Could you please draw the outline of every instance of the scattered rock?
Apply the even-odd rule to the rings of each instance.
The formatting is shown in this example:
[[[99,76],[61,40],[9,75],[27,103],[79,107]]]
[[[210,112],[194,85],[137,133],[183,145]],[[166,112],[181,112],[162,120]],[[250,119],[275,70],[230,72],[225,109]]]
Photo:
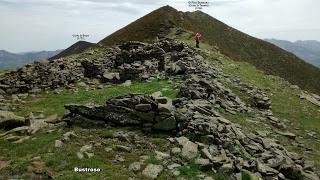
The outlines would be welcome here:
[[[84,156],[85,154],[87,158],[90,158],[94,156],[94,153],[84,152]]]
[[[104,150],[107,152],[111,152],[113,149],[109,147],[105,147]]]
[[[170,155],[169,154],[158,151],[155,151],[156,155],[155,159],[156,157],[156,159],[161,161],[162,160],[170,158]]]
[[[148,164],[144,170],[142,171],[142,175],[148,178],[153,179],[157,178],[157,177],[161,172],[163,170],[163,166],[161,165]]]
[[[72,138],[74,138],[78,137],[75,133],[74,131],[69,131],[71,132],[67,132],[63,134],[63,136],[62,140],[64,141],[68,141]]]
[[[58,148],[62,148],[63,146],[63,142],[59,140],[55,140],[55,147]]]
[[[125,161],[124,157],[120,156],[121,155],[116,155],[114,159],[113,158],[113,162],[124,162]]]
[[[122,86],[128,87],[129,85],[130,87],[132,83],[131,80],[126,80],[123,84],[122,82]]]
[[[198,157],[195,161],[195,165],[196,163],[200,168],[200,169],[204,170],[208,170],[211,169],[212,165],[209,159],[199,158]]]
[[[18,144],[22,143],[27,140],[30,139],[31,136],[26,136],[22,137],[19,139],[13,142],[14,144]]]
[[[178,176],[181,174],[179,170],[173,170],[172,174],[177,177]]]
[[[190,160],[194,158],[198,155],[198,145],[190,141],[187,141],[187,142],[183,144],[182,151],[181,153],[182,157],[183,157],[188,160]]]
[[[169,165],[166,167],[170,170],[171,170],[181,167],[181,165],[176,163],[174,163]]]
[[[137,172],[138,171],[141,169],[141,163],[139,162],[134,162],[130,164],[128,168],[129,171]]]
[[[278,131],[277,133],[281,135],[285,136],[291,139],[295,139],[296,137],[296,135],[292,133],[288,132],[282,132]]]
[[[81,147],[80,150],[81,153],[87,152],[92,150],[92,145],[85,145]]]
[[[129,147],[120,145],[116,145],[115,148],[117,151],[126,152],[131,152],[132,149]]]
[[[83,153],[79,152],[76,153],[76,154],[79,159],[83,159],[84,157]]]

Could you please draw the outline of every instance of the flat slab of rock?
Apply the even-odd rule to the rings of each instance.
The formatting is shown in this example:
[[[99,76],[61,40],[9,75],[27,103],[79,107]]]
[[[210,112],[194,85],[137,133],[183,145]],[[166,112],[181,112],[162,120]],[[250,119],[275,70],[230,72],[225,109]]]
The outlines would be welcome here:
[[[303,93],[304,94],[300,95],[301,100],[302,99],[305,99],[315,105],[320,107],[320,98],[319,96],[315,94],[311,94],[311,95]]]
[[[139,111],[144,111],[142,112],[150,111],[152,108],[150,104],[137,104],[136,106],[135,104],[135,109]]]
[[[278,131],[277,133],[281,135],[285,136],[291,139],[295,139],[296,137],[296,135],[292,133],[288,132],[284,132]]]

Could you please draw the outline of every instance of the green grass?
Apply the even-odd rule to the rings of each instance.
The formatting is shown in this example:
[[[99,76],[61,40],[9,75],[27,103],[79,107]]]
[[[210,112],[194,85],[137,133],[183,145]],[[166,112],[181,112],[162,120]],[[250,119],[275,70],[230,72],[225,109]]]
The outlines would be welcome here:
[[[193,47],[195,47],[195,44],[194,35],[189,33],[190,32],[183,32],[179,35],[179,39],[183,41],[189,45]],[[203,41],[201,41],[200,46],[201,49],[211,50],[213,49],[212,46],[208,45],[205,40]]]
[[[295,90],[290,88],[288,83],[279,78],[271,76],[266,75],[260,71],[259,71],[250,65],[245,63],[231,62],[236,64],[240,68],[233,68],[234,66],[227,65],[225,69],[228,72],[236,75],[246,82],[252,83],[259,88],[265,91],[271,99],[272,103],[272,109],[275,115],[283,119],[289,120],[289,122],[294,123],[294,127],[298,127],[302,129],[306,129],[318,132],[320,133],[320,114],[318,107],[305,100],[300,100],[299,96],[301,92],[300,90]]]
[[[182,176],[187,177],[189,179],[197,179],[197,176],[200,172],[199,166],[197,164],[196,165],[194,160],[193,160],[188,163],[188,164],[183,166],[179,168],[179,170]]]
[[[81,129],[83,128],[74,127],[71,129],[65,128],[51,133],[39,132],[33,135],[32,138],[20,144],[13,144],[0,138],[0,160],[10,160],[12,161],[10,166],[0,170],[0,180],[3,175],[17,175],[26,179],[29,179],[26,173],[28,168],[32,163],[34,157],[40,157],[40,161],[45,163],[44,169],[48,172],[52,172],[56,175],[56,179],[125,179],[135,176],[139,179],[145,179],[139,174],[135,175],[127,169],[132,162],[139,161],[141,155],[147,155],[151,156],[155,150],[165,150],[167,147],[165,141],[168,136],[150,135],[148,137],[148,141],[143,142],[139,147],[132,143],[121,141],[115,141],[105,137],[105,131],[111,132],[103,128]],[[95,143],[100,142],[102,146],[93,146],[92,151],[94,153],[94,157],[90,158],[78,159],[76,154],[82,146],[93,142]],[[64,144],[63,148],[54,148],[54,141],[61,138],[64,133],[71,130],[74,131],[79,136]],[[73,171],[74,167],[93,167],[100,168],[102,172],[96,173],[77,173]],[[114,151],[107,152],[103,149],[106,147],[113,147],[116,145],[121,145],[128,146],[133,148],[133,152],[123,152],[112,150]],[[141,137],[145,136],[142,132],[134,129],[122,128],[113,128],[112,131],[134,132]],[[114,162],[112,161],[116,155],[120,155],[126,160],[123,162]],[[165,179],[170,176],[165,172],[160,175]],[[143,165],[141,171],[149,162],[153,161],[152,158]]]
[[[12,160],[10,167],[0,170],[0,174],[5,175],[19,175],[20,177],[29,178],[26,174],[27,168],[31,165],[33,157],[40,156],[42,161],[45,162],[46,169],[53,172],[57,175],[56,179],[126,179],[135,175],[127,170],[128,165],[135,161],[139,161],[140,155],[150,155],[155,150],[154,147],[161,151],[166,151],[167,147],[165,146],[167,142],[166,137],[169,135],[163,134],[154,134],[148,137],[148,141],[155,146],[145,145],[140,146],[134,153],[112,152],[105,152],[104,147],[115,147],[115,142],[110,139],[115,131],[129,131],[125,128],[99,129],[83,129],[75,127],[71,129],[64,129],[49,134],[44,132],[37,133],[24,143],[20,144],[16,144],[0,139],[0,160]],[[130,86],[126,87],[119,85],[115,85],[101,89],[87,91],[80,87],[78,93],[73,93],[66,89],[59,94],[55,94],[53,91],[37,94],[36,97],[29,97],[23,101],[26,102],[25,106],[18,108],[15,113],[25,116],[31,112],[37,112],[42,111],[43,115],[57,114],[61,116],[65,113],[64,104],[73,103],[86,103],[91,102],[99,104],[103,104],[108,98],[131,93],[140,93],[151,94],[157,91],[161,91],[163,96],[174,98],[177,93],[172,84],[165,80],[157,80],[149,82],[135,82]],[[103,146],[94,148],[95,155],[93,158],[80,160],[77,158],[76,154],[82,146],[90,142],[104,142]],[[61,138],[63,133],[71,130],[75,131],[80,137],[75,139],[68,143],[61,149],[54,148],[54,141]],[[73,167],[97,167],[101,169],[102,173],[77,173],[73,172]],[[117,163],[112,162],[116,154],[119,154],[125,158],[125,162]],[[166,179],[170,176],[165,173],[160,176]],[[130,143],[122,142],[119,144],[130,146]],[[141,175],[137,175],[139,179],[145,179]],[[142,136],[141,132],[136,132]]]
[[[130,86],[126,87],[118,85],[116,85],[109,87],[87,91],[83,88],[79,88],[79,91],[76,93],[65,90],[59,94],[56,94],[52,91],[45,93],[38,94],[36,98],[32,97],[27,98],[25,106],[19,106],[15,113],[25,116],[31,112],[35,112],[42,111],[46,115],[57,114],[61,117],[66,111],[63,104],[76,103],[82,104],[85,103],[90,103],[103,104],[108,98],[112,97],[126,94],[131,93],[140,93],[151,94],[157,91],[162,91],[163,96],[174,98],[177,93],[169,82],[164,80],[156,80],[151,82],[135,82]]]

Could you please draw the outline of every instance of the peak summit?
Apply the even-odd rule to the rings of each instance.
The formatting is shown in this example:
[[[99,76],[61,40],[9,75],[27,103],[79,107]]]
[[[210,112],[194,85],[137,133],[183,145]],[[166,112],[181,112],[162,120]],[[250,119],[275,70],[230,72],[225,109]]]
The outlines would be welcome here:
[[[156,11],[159,10],[172,11],[178,11],[176,9],[168,5],[164,6],[163,6],[157,9]]]

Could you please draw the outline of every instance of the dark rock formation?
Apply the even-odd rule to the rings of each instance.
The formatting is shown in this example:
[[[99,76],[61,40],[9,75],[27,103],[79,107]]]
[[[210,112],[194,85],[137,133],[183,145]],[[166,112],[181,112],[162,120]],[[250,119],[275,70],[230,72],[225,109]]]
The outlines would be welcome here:
[[[157,102],[155,98],[145,95],[133,94],[118,97],[107,100],[106,104],[102,106],[93,107],[82,105],[65,105],[66,109],[70,110],[70,114],[66,115],[65,120],[70,124],[78,124],[79,118],[74,118],[77,114],[85,118],[93,120],[98,120],[117,125],[125,126],[132,125],[137,125],[142,127],[146,130],[152,130],[150,129],[167,131],[176,129],[177,125],[177,122],[174,115],[175,115],[174,108],[171,103],[162,104]]]

